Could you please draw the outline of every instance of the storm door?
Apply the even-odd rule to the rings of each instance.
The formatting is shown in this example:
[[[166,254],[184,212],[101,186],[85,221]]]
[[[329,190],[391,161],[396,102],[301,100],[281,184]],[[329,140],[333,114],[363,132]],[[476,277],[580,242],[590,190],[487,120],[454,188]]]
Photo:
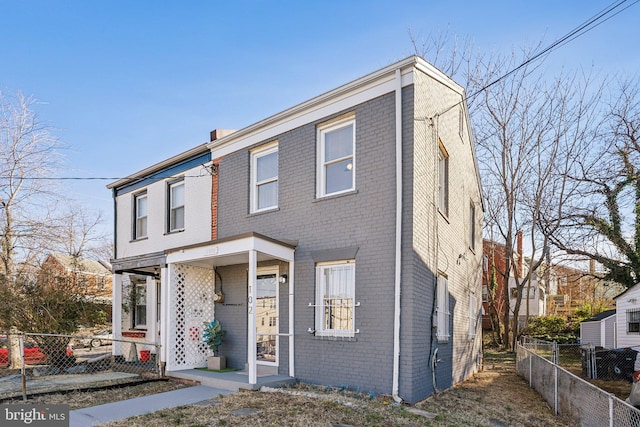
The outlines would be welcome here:
[[[278,344],[279,318],[278,283],[278,269],[258,269],[256,284],[256,339],[257,359],[257,364],[274,365],[278,365]]]

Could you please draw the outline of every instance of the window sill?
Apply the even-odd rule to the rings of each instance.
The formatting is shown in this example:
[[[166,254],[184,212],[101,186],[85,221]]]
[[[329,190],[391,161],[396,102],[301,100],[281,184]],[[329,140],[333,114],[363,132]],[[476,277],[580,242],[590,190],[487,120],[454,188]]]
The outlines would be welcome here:
[[[317,335],[313,336],[314,341],[315,340],[326,341],[337,341],[352,342],[356,342],[358,341],[357,337],[347,336],[325,335]]]
[[[183,229],[175,230],[167,232],[164,233],[165,236],[175,234],[181,233],[185,231],[184,227]]]
[[[260,211],[252,212],[247,215],[246,218],[250,218],[256,216],[269,213],[277,212],[281,209],[279,207],[275,207],[273,208],[265,209]]]
[[[121,333],[122,337],[133,338],[145,338],[146,336],[146,330],[135,330],[131,331],[124,331]]]
[[[358,194],[359,190],[352,190],[344,192],[331,194],[323,196],[318,197],[317,196],[313,203],[329,200],[331,200],[342,197],[347,196]]]
[[[148,237],[140,237],[142,238],[133,239],[129,241],[129,243],[133,243],[143,241],[148,240]]]

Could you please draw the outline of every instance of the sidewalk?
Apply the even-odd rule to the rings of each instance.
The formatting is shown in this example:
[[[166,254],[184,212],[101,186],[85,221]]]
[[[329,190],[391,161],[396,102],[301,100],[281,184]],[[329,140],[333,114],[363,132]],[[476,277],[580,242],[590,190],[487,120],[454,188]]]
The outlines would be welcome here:
[[[196,403],[216,397],[222,394],[231,394],[232,391],[203,386],[195,386],[176,390],[122,401],[70,411],[70,427],[84,427],[93,426],[134,416],[154,412],[165,408],[169,408]]]

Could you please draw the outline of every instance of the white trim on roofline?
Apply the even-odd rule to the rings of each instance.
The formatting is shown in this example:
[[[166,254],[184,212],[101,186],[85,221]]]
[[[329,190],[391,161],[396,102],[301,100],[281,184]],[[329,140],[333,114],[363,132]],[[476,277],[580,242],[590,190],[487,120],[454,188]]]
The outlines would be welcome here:
[[[290,130],[348,109],[374,98],[394,91],[396,87],[395,70],[402,69],[402,88],[413,84],[413,73],[416,68],[460,94],[464,93],[463,88],[437,69],[419,57],[411,56],[295,106],[281,112],[210,143],[212,158],[216,159],[276,136]]]

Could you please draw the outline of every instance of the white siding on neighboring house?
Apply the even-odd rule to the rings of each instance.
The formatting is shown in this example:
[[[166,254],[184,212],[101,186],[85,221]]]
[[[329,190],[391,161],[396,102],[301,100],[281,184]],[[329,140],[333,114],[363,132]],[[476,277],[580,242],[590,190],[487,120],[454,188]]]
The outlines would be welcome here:
[[[530,316],[544,316],[546,313],[546,298],[544,290],[539,284],[539,283],[536,279],[532,284],[529,291],[529,310],[528,312]],[[526,316],[527,312],[527,292],[529,287],[525,286],[523,290],[523,298],[522,298],[519,312],[519,316],[522,317]],[[515,307],[516,299],[514,296],[516,287],[515,279],[512,277],[510,280],[510,307]]]
[[[197,166],[169,179],[160,180],[117,197],[117,258],[121,259],[161,251],[170,248],[211,240],[211,176],[203,166]],[[184,177],[184,190],[185,194],[184,211],[184,229],[176,232],[169,232],[168,221],[168,187],[174,178]],[[133,234],[134,196],[146,191],[147,205],[147,231],[146,238],[135,240]]]
[[[583,321],[580,326],[580,341],[581,345],[592,345],[596,347],[602,347],[608,349],[612,349],[617,348],[616,331],[616,314],[612,314],[607,317],[599,320],[587,321]]]
[[[604,337],[604,343],[603,347],[608,348],[617,348],[617,335],[616,331],[617,321],[617,316],[615,315],[607,318],[603,321]]]
[[[635,314],[640,312],[640,284],[636,284],[615,298],[617,318],[616,322],[617,340],[617,348],[636,347],[640,346],[640,332],[637,327],[639,322],[633,322],[640,314]]]

